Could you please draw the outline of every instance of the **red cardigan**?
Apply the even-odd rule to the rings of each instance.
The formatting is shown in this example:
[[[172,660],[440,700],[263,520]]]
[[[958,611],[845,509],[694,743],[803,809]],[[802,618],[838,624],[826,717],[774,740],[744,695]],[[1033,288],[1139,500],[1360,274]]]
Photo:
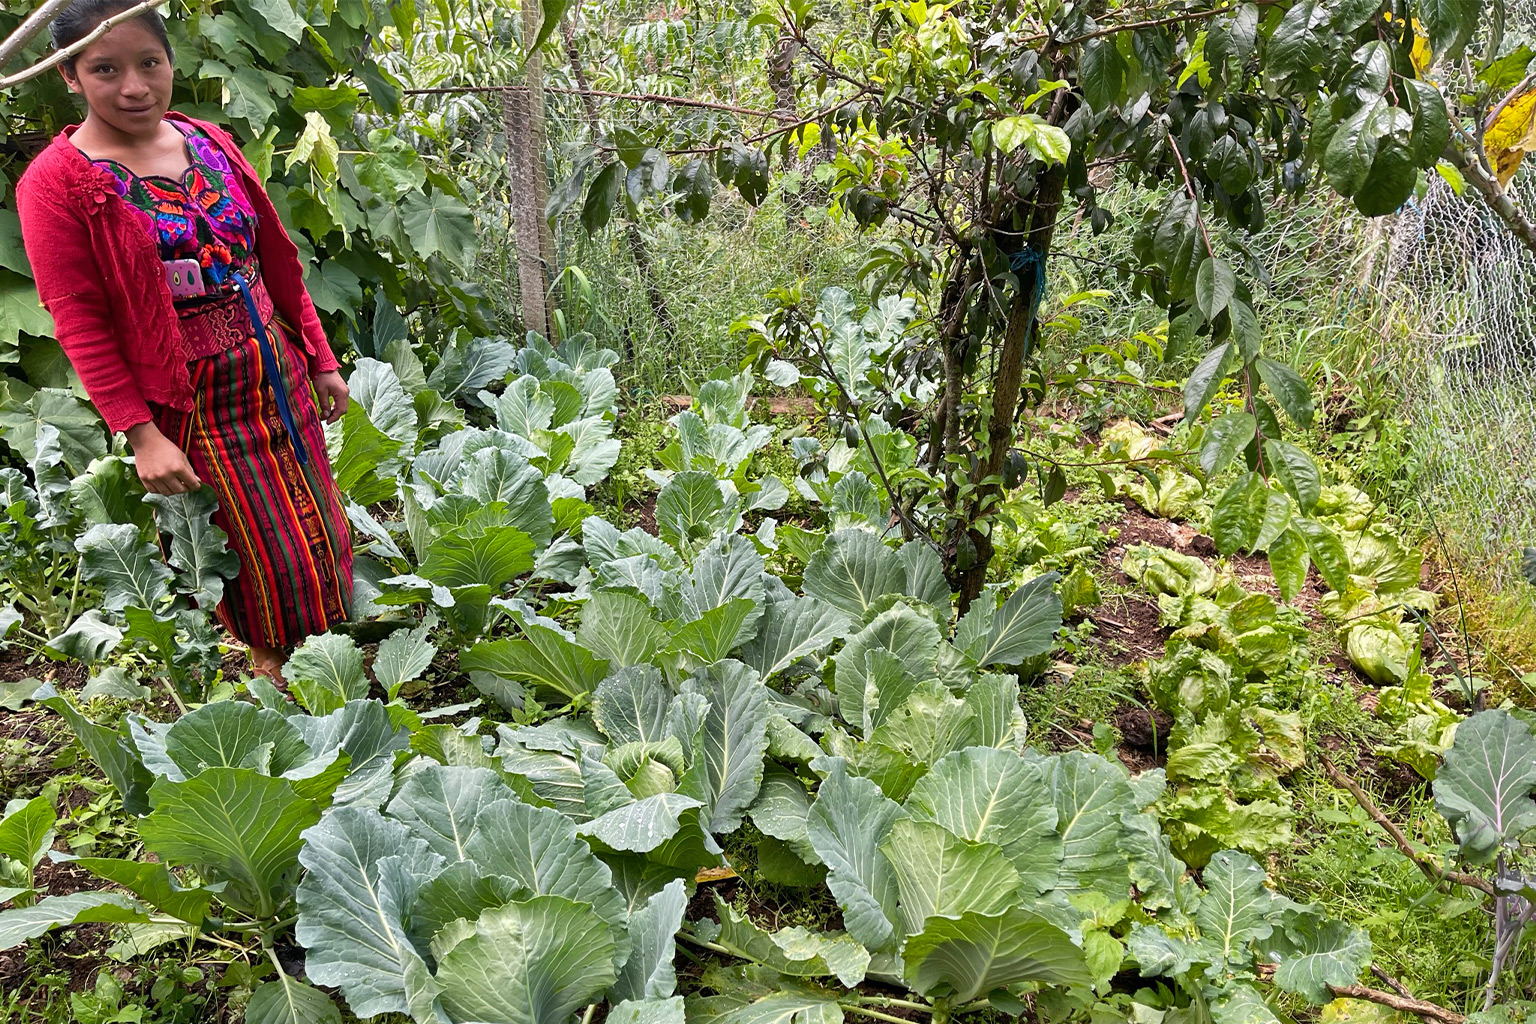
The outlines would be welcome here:
[[[54,319],[55,333],[95,405],[111,430],[120,431],[152,419],[149,401],[190,411],[194,397],[187,362],[187,350],[156,245],[141,219],[115,191],[110,173],[92,164],[69,139],[78,126],[70,126],[30,164],[15,188],[24,242],[40,298]],[[202,129],[237,170],[257,218],[256,245],[264,282],[281,317],[300,331],[311,374],[338,368],[303,282],[303,265],[259,178],[229,134],[219,127],[170,111],[166,116]]]

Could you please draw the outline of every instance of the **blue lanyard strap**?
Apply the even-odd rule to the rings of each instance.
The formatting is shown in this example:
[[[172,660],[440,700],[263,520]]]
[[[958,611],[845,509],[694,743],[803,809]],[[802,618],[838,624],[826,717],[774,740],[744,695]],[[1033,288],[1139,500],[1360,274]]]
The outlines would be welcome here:
[[[273,390],[281,420],[300,464],[309,464],[307,449],[296,425],[286,388],[283,381],[272,344],[254,298],[246,281],[240,273],[236,272],[231,275],[244,301],[260,350],[264,374]]]

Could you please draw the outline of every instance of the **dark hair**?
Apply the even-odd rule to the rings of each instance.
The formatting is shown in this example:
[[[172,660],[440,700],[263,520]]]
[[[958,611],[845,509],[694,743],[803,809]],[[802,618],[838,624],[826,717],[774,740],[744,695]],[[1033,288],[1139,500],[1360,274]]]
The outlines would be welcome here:
[[[83,39],[109,18],[137,6],[137,0],[75,0],[52,21],[49,27],[51,38],[55,49],[63,49]],[[169,59],[174,59],[164,20],[154,8],[149,8],[132,19],[143,23],[163,46]],[[62,61],[62,68],[73,78],[76,73],[76,55]]]

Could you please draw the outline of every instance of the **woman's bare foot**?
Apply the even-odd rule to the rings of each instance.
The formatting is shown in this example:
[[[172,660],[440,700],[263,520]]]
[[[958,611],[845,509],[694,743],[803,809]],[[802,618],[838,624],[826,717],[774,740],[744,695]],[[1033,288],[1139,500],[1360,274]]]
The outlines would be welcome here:
[[[252,646],[247,649],[252,675],[269,679],[280,691],[287,692],[287,683],[281,672],[287,660],[285,653],[279,649]]]

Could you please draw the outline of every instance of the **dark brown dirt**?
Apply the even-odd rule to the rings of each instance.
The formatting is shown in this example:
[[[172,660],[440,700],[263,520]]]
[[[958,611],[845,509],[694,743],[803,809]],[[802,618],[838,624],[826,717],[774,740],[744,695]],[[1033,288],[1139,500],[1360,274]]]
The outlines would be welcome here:
[[[789,395],[768,397],[750,396],[747,401],[748,408],[755,411],[766,411],[767,415],[774,417],[787,416],[801,418],[809,421],[818,417],[815,402],[806,395]],[[689,408],[693,405],[693,397],[688,395],[666,395],[661,397],[661,401],[674,413]]]
[[[78,662],[52,662],[17,645],[0,646],[0,682],[16,682],[30,677],[54,682],[61,689],[68,687],[77,688],[83,685],[89,675],[86,666]]]
[[[635,524],[645,531],[653,536],[658,536],[655,511],[659,491],[647,496],[645,501],[635,513]]]
[[[1159,611],[1154,603],[1135,597],[1112,597],[1088,614],[1087,618],[1094,623],[1108,643],[1105,650],[1107,662],[1112,668],[1162,657],[1168,632],[1159,626]]]
[[[1126,745],[1135,750],[1149,754],[1155,758],[1165,755],[1168,736],[1174,724],[1172,717],[1162,710],[1130,706],[1122,709],[1114,715],[1113,722],[1119,731]]]

